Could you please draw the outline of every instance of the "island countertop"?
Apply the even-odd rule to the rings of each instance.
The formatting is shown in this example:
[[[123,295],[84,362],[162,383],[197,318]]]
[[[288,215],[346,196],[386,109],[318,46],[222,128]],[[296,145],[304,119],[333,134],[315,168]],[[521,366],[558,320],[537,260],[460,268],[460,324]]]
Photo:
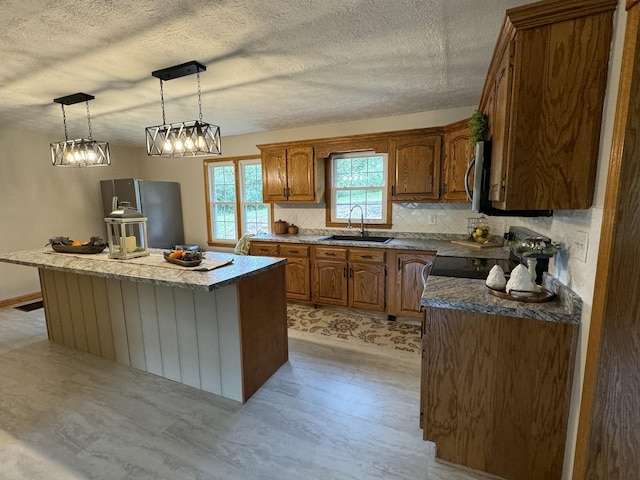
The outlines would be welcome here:
[[[0,261],[34,267],[122,280],[127,280],[166,286],[209,291],[237,282],[243,279],[274,268],[285,263],[286,259],[278,258],[243,256],[217,252],[206,252],[206,259],[223,261],[232,260],[231,264],[208,271],[193,271],[187,268],[168,268],[163,265],[162,250],[150,248],[151,256],[142,258],[158,258],[158,266],[140,263],[140,259],[121,260],[109,259],[106,252],[90,255],[71,254],[54,252],[49,246],[44,248],[0,253]]]

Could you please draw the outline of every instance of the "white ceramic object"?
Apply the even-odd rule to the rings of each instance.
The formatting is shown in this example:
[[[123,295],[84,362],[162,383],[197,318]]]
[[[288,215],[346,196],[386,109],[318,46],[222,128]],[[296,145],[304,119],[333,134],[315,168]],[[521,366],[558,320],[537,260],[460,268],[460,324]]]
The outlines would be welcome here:
[[[491,288],[495,290],[503,290],[506,285],[506,280],[503,269],[498,265],[494,265],[490,271],[486,280],[486,285]]]
[[[535,284],[531,281],[531,277],[527,267],[525,265],[519,264],[511,273],[510,278],[505,287],[507,294],[511,294],[511,290],[518,290],[524,292],[531,292],[530,295],[536,291]],[[514,295],[527,295],[527,293],[514,292]]]

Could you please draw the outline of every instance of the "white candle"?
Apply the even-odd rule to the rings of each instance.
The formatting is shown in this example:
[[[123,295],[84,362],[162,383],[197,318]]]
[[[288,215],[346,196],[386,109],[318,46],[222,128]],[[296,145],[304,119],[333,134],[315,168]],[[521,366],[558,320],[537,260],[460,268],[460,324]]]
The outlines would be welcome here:
[[[136,248],[136,237],[134,236],[127,236],[125,240],[126,250],[128,252],[134,252]]]

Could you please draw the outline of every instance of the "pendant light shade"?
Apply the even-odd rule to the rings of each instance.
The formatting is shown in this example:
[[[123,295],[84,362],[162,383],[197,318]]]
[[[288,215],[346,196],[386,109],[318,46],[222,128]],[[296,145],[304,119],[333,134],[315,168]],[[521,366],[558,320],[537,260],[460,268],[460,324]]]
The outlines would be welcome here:
[[[202,120],[202,109],[200,79],[200,71],[207,71],[205,66],[195,61],[191,61],[183,64],[152,72],[152,76],[160,79],[160,85],[161,101],[163,124],[145,128],[146,136],[147,150],[148,156],[176,157],[221,155],[221,147],[220,130],[219,126],[207,123]],[[167,124],[165,115],[164,102],[163,81],[190,75],[195,73],[197,77],[197,88],[199,115],[198,120]]]
[[[92,139],[92,132],[88,101],[94,99],[94,96],[83,93],[78,93],[70,95],[54,99],[54,102],[61,105],[65,135],[65,141],[56,142],[50,144],[51,152],[51,157],[53,166],[85,167],[110,165],[109,143]],[[86,103],[87,119],[89,131],[89,137],[69,140],[66,122],[65,105],[71,105],[79,103],[84,101]]]

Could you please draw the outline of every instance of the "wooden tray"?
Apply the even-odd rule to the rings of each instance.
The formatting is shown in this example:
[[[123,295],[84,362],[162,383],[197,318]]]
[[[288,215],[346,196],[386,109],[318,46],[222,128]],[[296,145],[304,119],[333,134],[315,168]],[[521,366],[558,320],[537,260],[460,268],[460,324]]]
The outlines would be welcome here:
[[[540,292],[528,292],[516,290],[511,290],[511,292],[518,292],[523,295],[519,295],[507,294],[505,290],[498,290],[487,287],[489,293],[497,297],[510,300],[528,303],[541,303],[550,301],[556,297],[556,294],[540,286]]]
[[[56,244],[51,245],[53,250],[60,253],[65,253],[88,254],[94,254],[101,253],[106,247],[106,245],[101,246],[87,245],[76,246],[68,245]]]
[[[163,255],[165,260],[170,263],[186,267],[194,267],[199,265],[202,263],[202,259],[198,260],[187,261],[179,259],[176,259],[172,258],[167,255]]]

